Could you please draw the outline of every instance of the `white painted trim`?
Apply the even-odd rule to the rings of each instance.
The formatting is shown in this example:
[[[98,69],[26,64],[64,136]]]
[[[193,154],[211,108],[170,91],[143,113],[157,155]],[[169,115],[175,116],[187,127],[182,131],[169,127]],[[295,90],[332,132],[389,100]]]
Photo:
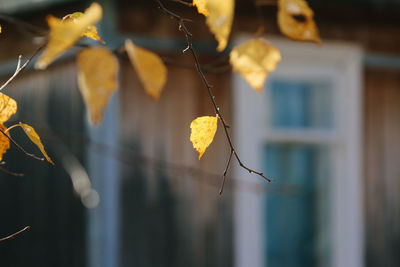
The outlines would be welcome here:
[[[334,83],[336,101],[338,105],[334,108],[337,115],[333,123],[338,126],[336,130],[326,135],[321,132],[306,132],[284,133],[277,130],[272,130],[267,127],[268,117],[266,92],[257,93],[236,73],[233,78],[233,103],[235,143],[242,160],[252,168],[259,170],[263,168],[261,160],[262,147],[266,140],[312,143],[322,143],[333,144],[334,162],[335,171],[332,183],[332,231],[331,235],[333,239],[332,267],[364,267],[363,249],[362,186],[361,174],[362,166],[361,148],[362,140],[362,108],[361,75],[362,51],[359,46],[339,43],[324,43],[321,48],[312,44],[294,42],[278,38],[268,38],[272,44],[279,48],[282,54],[282,60],[270,77],[289,77],[295,79],[307,79],[322,76],[330,76]],[[234,257],[236,267],[265,267],[265,198],[260,194],[255,195],[239,189],[235,191],[234,202]],[[264,182],[256,176],[248,173],[236,166],[235,175],[239,180],[250,180],[263,184]],[[250,37],[240,37],[235,43],[239,44]]]

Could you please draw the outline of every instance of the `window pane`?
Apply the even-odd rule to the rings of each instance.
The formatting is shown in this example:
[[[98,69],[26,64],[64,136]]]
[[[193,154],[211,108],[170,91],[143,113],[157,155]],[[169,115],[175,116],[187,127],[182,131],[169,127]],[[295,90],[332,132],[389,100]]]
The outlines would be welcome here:
[[[268,93],[270,112],[271,116],[270,121],[272,126],[288,128],[332,128],[333,120],[333,98],[332,87],[330,83],[326,81],[317,81],[297,82],[291,81],[273,80],[270,85],[269,95]]]
[[[267,267],[300,267],[329,266],[329,193],[328,189],[329,169],[329,148],[325,146],[311,145],[279,144],[267,144],[264,151],[264,159],[265,173],[276,180],[272,185],[268,185],[268,193],[266,199],[266,213]]]

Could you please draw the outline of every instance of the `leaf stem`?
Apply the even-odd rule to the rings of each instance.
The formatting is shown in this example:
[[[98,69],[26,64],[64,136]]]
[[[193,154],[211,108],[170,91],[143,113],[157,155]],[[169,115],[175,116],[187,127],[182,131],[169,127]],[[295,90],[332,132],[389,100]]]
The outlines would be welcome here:
[[[36,155],[29,153],[22,148],[13,138],[4,131],[1,129],[0,128],[0,132],[8,138],[17,148],[19,150],[25,154],[25,155],[33,158],[40,161],[45,161],[45,158],[41,158],[36,156]]]
[[[20,127],[20,124],[15,124],[7,128],[4,132],[8,134],[9,131],[14,128],[19,127]]]

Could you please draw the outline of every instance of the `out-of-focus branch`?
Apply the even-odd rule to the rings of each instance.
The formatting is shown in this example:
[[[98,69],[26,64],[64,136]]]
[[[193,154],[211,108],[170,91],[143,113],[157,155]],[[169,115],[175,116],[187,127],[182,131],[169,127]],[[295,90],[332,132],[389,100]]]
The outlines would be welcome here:
[[[187,2],[183,0],[171,0],[171,1],[180,3],[181,4],[191,7],[194,5],[190,2]]]
[[[8,240],[9,240],[24,232],[30,229],[31,227],[29,226],[27,226],[17,232],[14,233],[6,237],[0,239],[0,243],[1,242]]]
[[[0,172],[1,172],[17,177],[22,177],[25,175],[22,173],[16,173],[8,170],[4,168],[0,167]]]
[[[35,25],[32,24],[16,18],[12,16],[3,14],[0,14],[0,20],[2,20],[6,22],[14,25],[25,35],[29,35],[35,37],[45,36],[48,34],[48,30],[46,28]]]

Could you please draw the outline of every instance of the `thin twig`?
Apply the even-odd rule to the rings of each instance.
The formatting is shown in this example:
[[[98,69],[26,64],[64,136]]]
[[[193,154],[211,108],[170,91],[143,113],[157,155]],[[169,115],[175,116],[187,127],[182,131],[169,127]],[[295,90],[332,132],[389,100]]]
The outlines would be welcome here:
[[[232,156],[234,152],[231,148],[230,153],[230,154],[227,164],[223,173],[223,177],[222,182],[219,193],[219,195],[222,195],[225,183],[226,177],[227,172],[232,158]]]
[[[16,25],[24,34],[28,34],[32,36],[37,37],[38,35],[42,35],[43,36],[47,35],[48,31],[46,28],[35,25],[32,24],[16,18],[8,15],[2,14],[0,14],[0,19],[12,24]]]
[[[20,234],[30,229],[31,227],[32,226],[27,226],[17,232],[14,233],[6,237],[0,239],[0,242],[5,241],[11,239]]]
[[[14,139],[0,128],[0,132],[8,138],[17,148],[18,149],[25,154],[25,155],[33,158],[40,161],[45,161],[45,158],[41,158],[36,156],[36,155],[29,153],[22,148]]]
[[[183,31],[186,39],[187,47],[182,52],[190,51],[195,63],[195,67],[198,73],[207,89],[210,98],[215,111],[219,118],[219,119],[223,126],[226,137],[233,154],[241,167],[245,169],[250,173],[256,174],[260,176],[269,182],[272,181],[268,178],[261,172],[256,171],[250,168],[243,164],[238,155],[236,151],[230,136],[229,131],[229,127],[224,119],[219,107],[216,102],[215,97],[212,91],[212,87],[207,80],[203,72],[200,64],[198,58],[198,56],[193,46],[192,41],[192,35],[186,26],[182,17],[169,10],[164,6],[160,0],[155,0],[158,5],[159,9],[166,14],[177,21],[179,26],[179,30]]]
[[[228,64],[220,66],[213,66],[213,64],[206,64],[208,65],[203,65],[202,68],[203,72],[209,73],[212,74],[221,74],[231,70],[231,66]],[[182,63],[178,61],[166,57],[162,57],[163,62],[167,65],[181,68],[194,70],[193,69],[193,65],[191,64]]]
[[[22,173],[16,173],[8,170],[1,167],[0,168],[0,172],[3,172],[10,175],[17,177],[22,177],[25,175]]]
[[[181,4],[191,7],[194,5],[192,3],[181,0],[171,0],[171,1],[180,3]]]
[[[262,6],[258,5],[258,1],[257,0],[254,2],[257,16],[258,24],[258,28],[255,34],[257,36],[255,37],[260,37],[264,34],[265,28],[264,29],[265,21],[264,15],[263,13]]]
[[[14,80],[16,76],[24,70],[33,59],[45,46],[44,44],[37,49],[36,50],[21,67],[20,65],[22,56],[20,55],[18,59],[17,67],[13,75],[0,87],[0,91],[1,91],[10,83]]]

